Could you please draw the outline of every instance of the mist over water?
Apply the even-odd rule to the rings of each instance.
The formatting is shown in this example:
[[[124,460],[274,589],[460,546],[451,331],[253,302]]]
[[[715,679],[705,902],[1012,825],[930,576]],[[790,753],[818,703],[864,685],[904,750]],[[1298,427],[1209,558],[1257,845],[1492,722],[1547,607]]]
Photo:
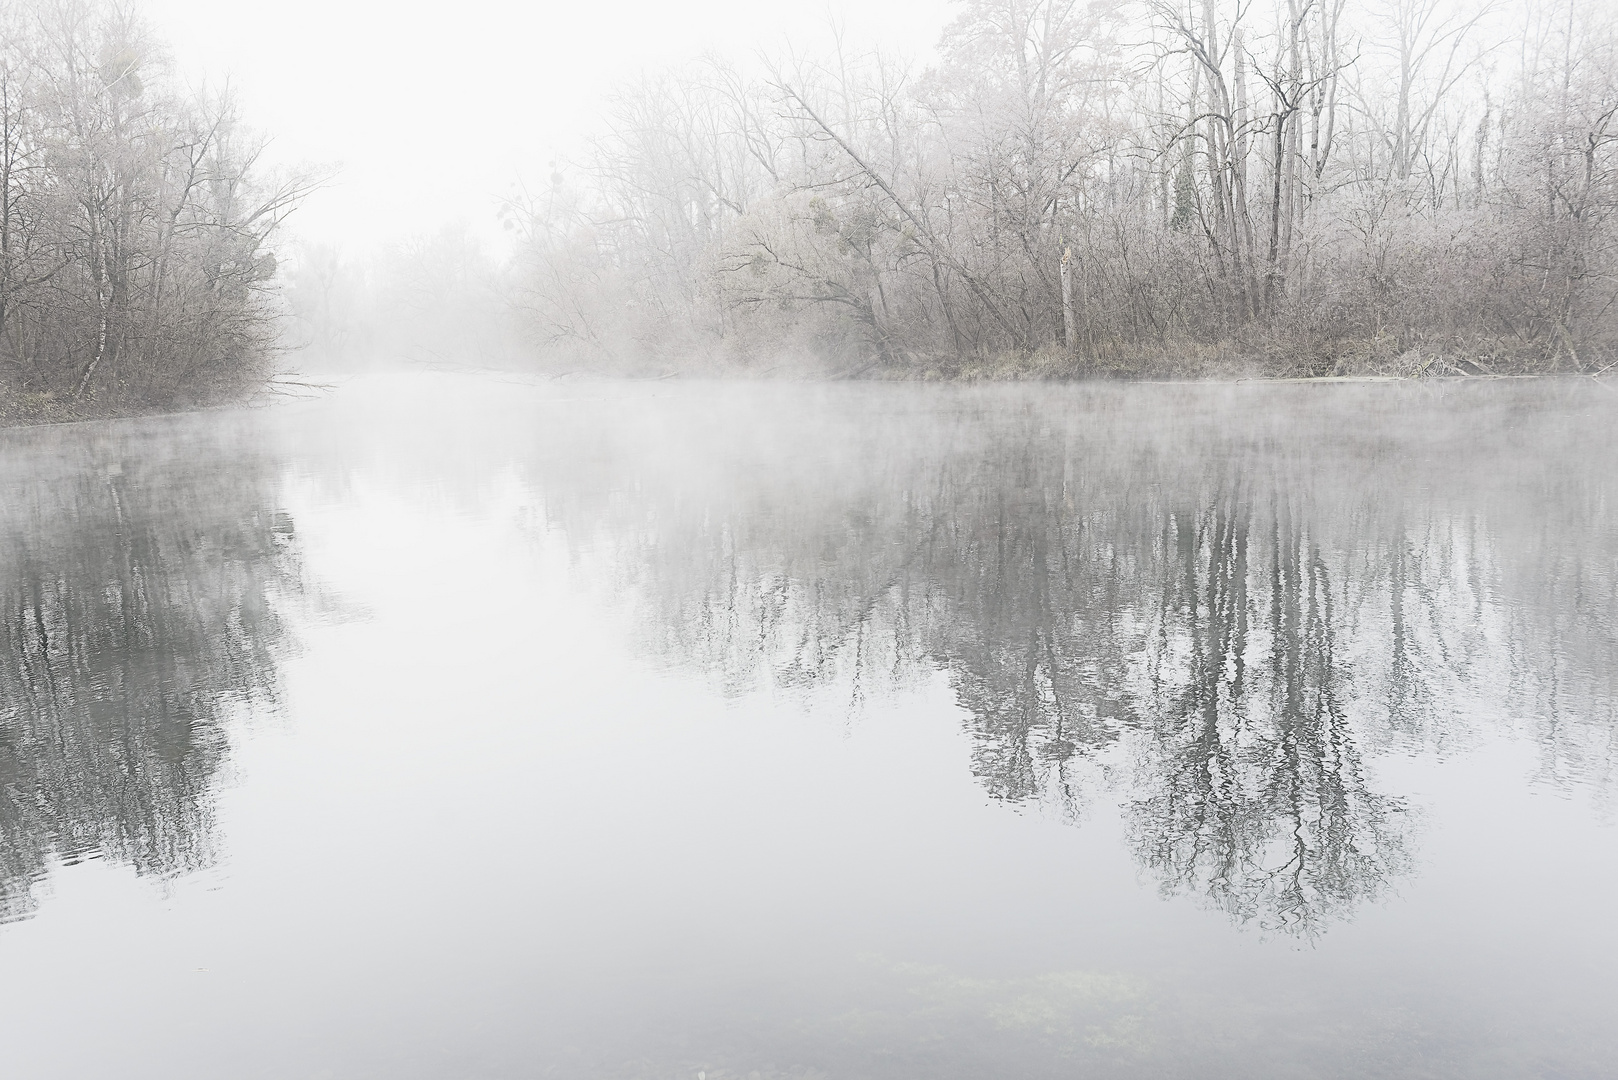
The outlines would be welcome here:
[[[1600,1076],[1613,1059],[1615,837],[1615,402],[1575,383],[1032,387],[577,384],[414,375],[355,381],[331,399],[277,408],[0,434],[0,642],[0,1022],[17,1075],[663,1076]]]
[[[1618,1043],[1618,396],[1618,12],[1573,0],[1272,0],[1271,4],[1014,0],[574,5],[474,0],[440,12],[329,0],[227,10],[186,0],[0,0],[0,1071],[5,1078],[507,1080],[1611,1080]]]

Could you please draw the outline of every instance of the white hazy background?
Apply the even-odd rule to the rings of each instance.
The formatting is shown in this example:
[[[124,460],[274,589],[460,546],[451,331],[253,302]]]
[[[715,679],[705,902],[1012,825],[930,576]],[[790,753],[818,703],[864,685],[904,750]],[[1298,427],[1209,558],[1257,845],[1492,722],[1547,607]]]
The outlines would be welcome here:
[[[356,255],[407,236],[429,234],[454,223],[493,239],[495,207],[520,176],[536,177],[580,148],[613,87],[647,72],[711,54],[739,59],[831,44],[835,30],[864,47],[874,44],[918,60],[928,56],[954,9],[946,0],[906,0],[789,4],[745,0],[590,2],[365,3],[352,0],[288,0],[272,5],[220,4],[198,0],[146,0],[143,6],[189,81],[216,86],[229,79],[249,123],[273,138],[266,160],[279,168],[312,165],[335,170],[335,178],[292,216],[293,236]]]

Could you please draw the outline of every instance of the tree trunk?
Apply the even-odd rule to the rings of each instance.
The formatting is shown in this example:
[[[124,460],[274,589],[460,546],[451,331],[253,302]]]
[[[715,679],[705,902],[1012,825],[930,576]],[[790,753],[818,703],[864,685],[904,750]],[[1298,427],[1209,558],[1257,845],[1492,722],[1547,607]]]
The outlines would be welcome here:
[[[1072,256],[1071,246],[1066,246],[1063,251],[1060,263],[1060,275],[1065,349],[1070,356],[1075,355],[1077,351],[1077,326],[1073,302],[1070,261]]]

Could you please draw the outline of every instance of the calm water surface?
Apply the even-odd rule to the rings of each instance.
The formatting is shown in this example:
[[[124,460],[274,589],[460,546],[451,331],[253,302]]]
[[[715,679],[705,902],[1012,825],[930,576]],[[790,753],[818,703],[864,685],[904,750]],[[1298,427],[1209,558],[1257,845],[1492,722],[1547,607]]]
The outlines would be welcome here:
[[[1200,1078],[1210,1077],[1618,1077],[1618,396],[1592,383],[1183,387],[597,386],[422,375],[356,382],[327,400],[257,411],[0,433],[0,1043],[7,1077]]]

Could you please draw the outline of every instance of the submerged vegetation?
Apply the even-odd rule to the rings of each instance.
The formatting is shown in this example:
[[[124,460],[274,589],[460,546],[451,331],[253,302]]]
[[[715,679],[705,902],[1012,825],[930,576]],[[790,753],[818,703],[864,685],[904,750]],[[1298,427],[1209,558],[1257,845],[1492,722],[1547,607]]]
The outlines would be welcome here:
[[[300,181],[267,182],[256,167],[260,146],[245,131],[228,95],[183,89],[147,26],[121,6],[83,0],[43,1],[0,7],[0,421],[73,418],[228,401],[263,383],[273,354],[275,313],[271,282],[278,266],[268,241],[305,189]]]
[[[928,69],[839,47],[828,60],[763,63],[755,73],[713,60],[624,89],[591,155],[507,206],[508,224],[521,235],[521,308],[537,340],[564,366],[685,368],[714,361],[761,371],[797,358],[834,370],[903,376],[1264,373],[1284,375],[1600,371],[1617,352],[1618,42],[1610,12],[1564,0],[1506,13],[1464,0],[1139,0],[966,0]]]

